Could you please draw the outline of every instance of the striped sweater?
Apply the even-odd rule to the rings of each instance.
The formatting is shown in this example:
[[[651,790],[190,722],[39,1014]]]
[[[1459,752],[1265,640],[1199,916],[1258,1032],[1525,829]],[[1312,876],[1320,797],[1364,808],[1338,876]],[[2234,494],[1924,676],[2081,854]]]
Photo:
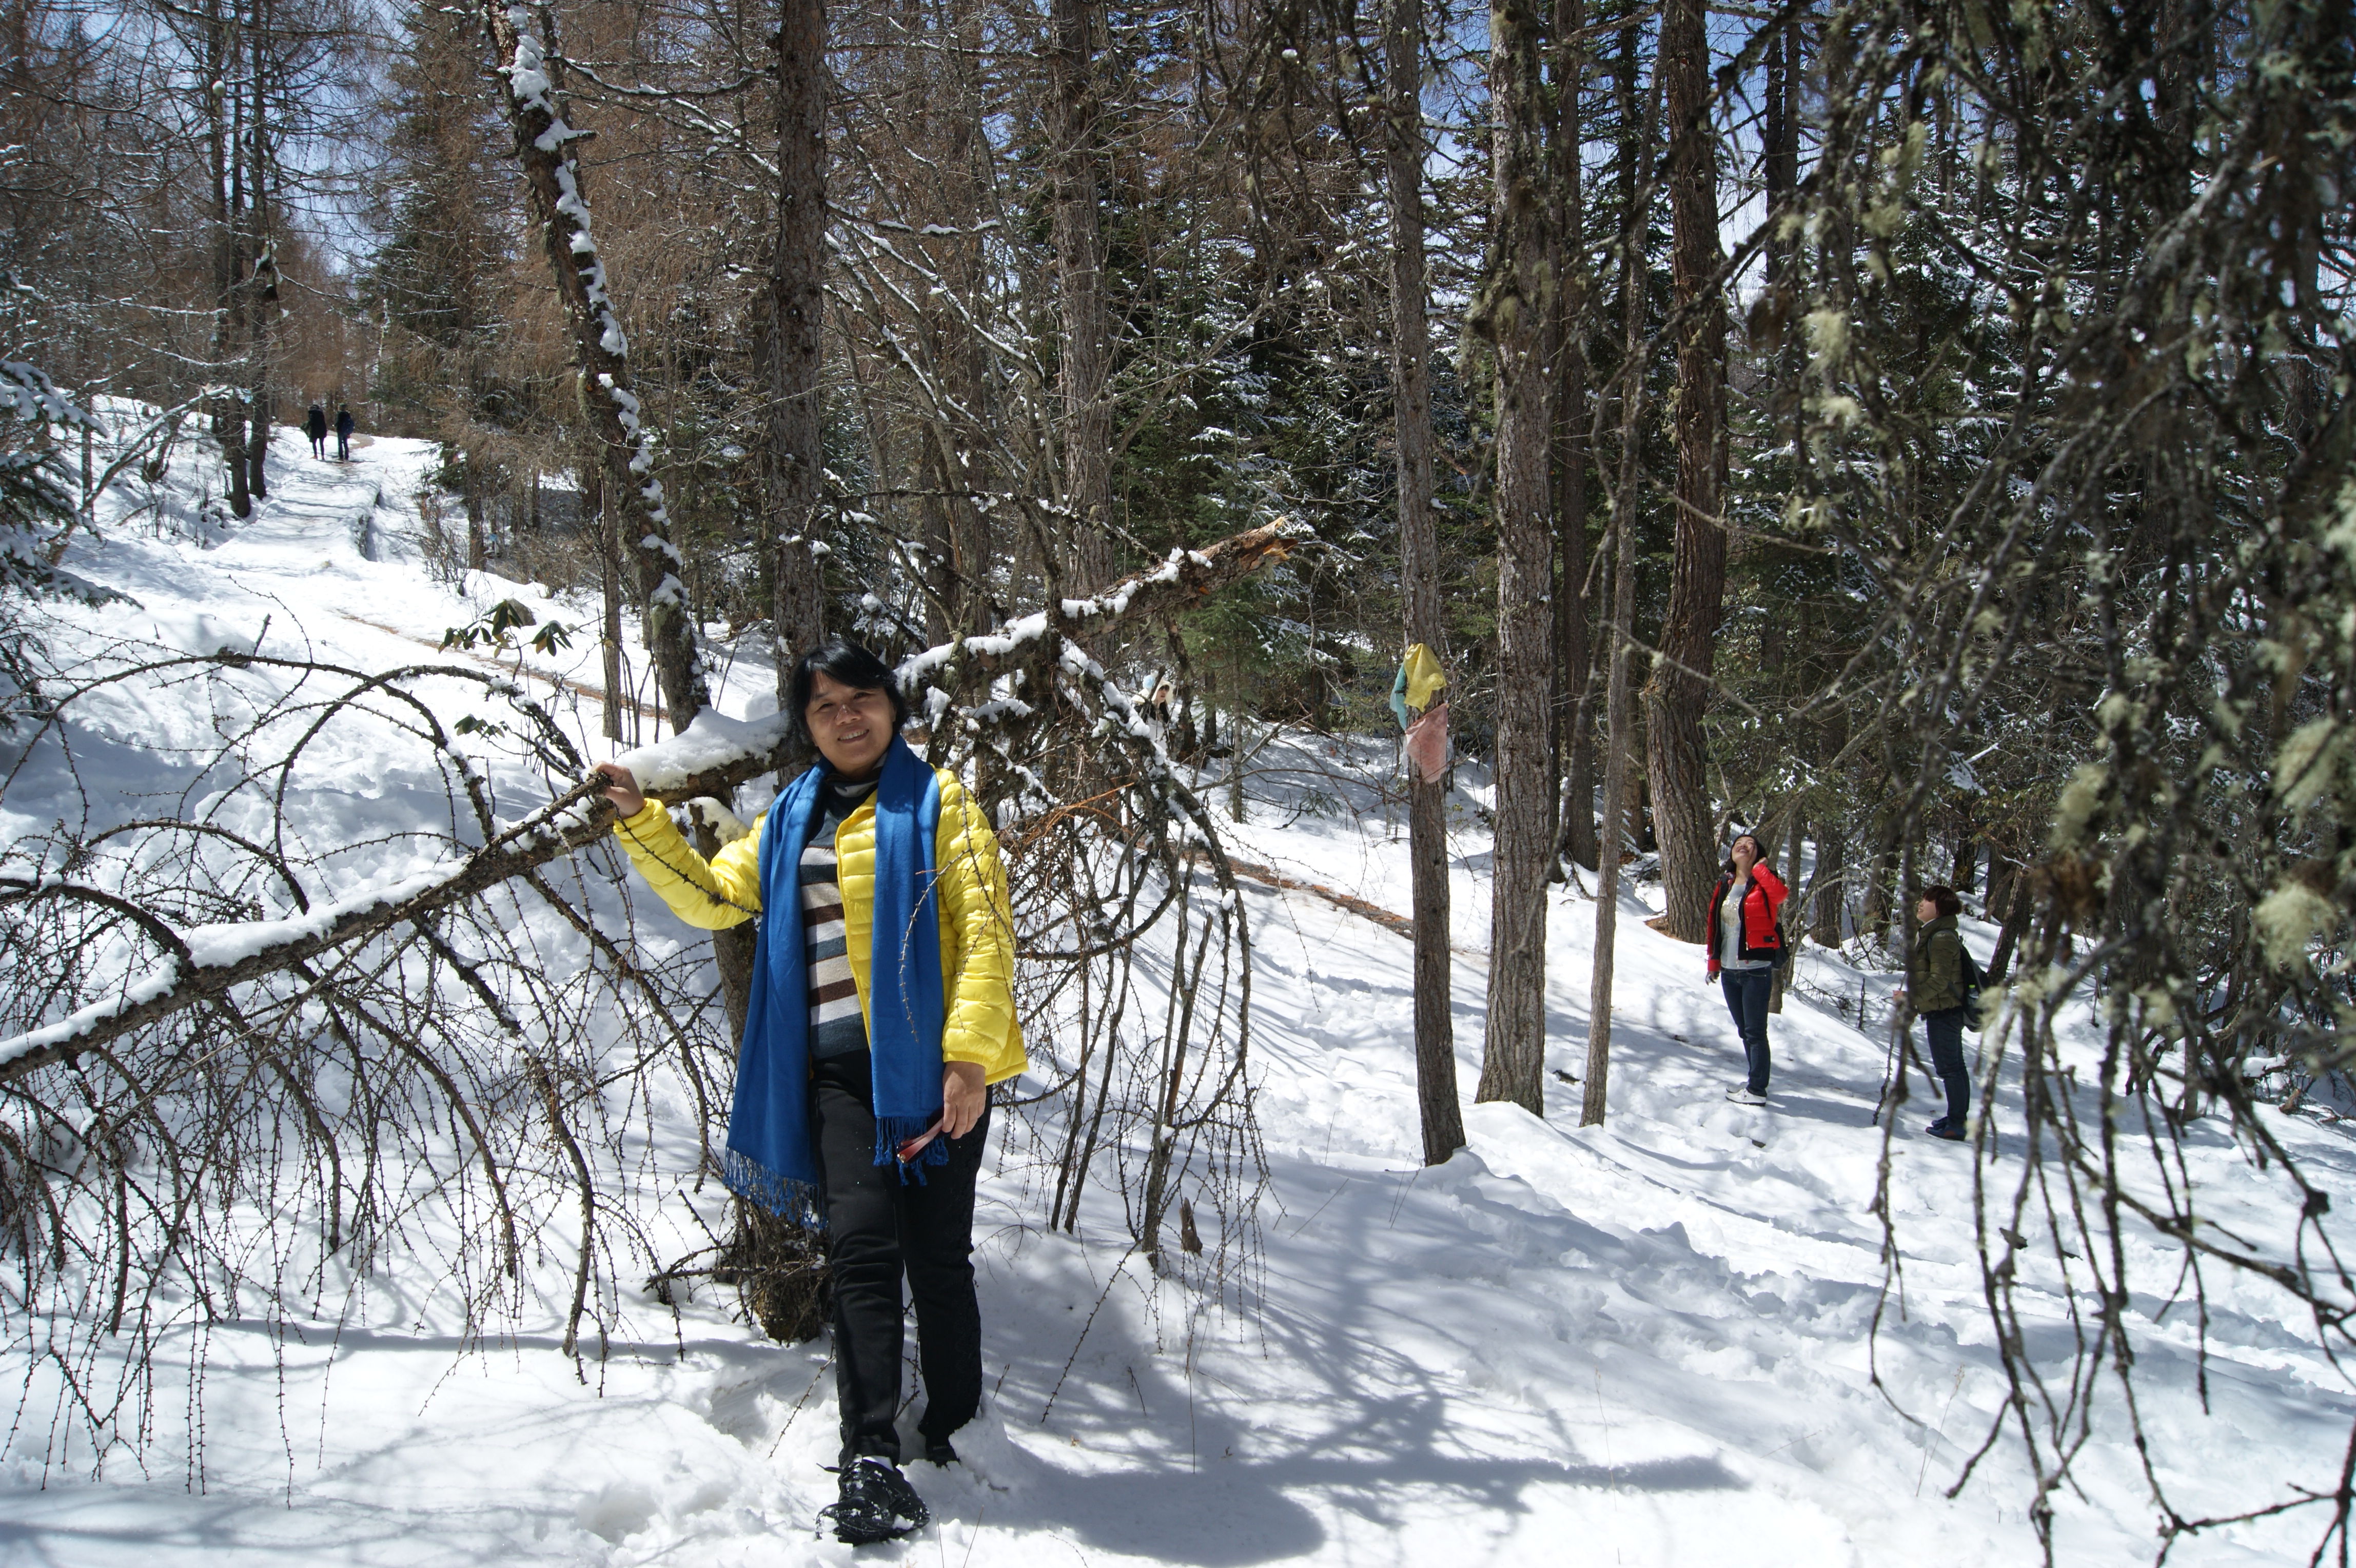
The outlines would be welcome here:
[[[850,957],[835,845],[836,831],[876,789],[876,780],[829,779],[823,788],[823,799],[798,867],[810,1015],[809,1051],[813,1060],[862,1051],[870,1044]]]

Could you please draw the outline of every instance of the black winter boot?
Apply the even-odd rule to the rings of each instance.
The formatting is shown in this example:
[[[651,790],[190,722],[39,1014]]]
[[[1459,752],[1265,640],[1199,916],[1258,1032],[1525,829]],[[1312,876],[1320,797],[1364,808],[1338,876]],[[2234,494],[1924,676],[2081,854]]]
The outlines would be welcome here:
[[[832,1522],[838,1540],[853,1544],[868,1544],[905,1535],[929,1522],[929,1510],[895,1466],[879,1455],[861,1455],[846,1463],[839,1472],[839,1500],[819,1511],[819,1518]]]

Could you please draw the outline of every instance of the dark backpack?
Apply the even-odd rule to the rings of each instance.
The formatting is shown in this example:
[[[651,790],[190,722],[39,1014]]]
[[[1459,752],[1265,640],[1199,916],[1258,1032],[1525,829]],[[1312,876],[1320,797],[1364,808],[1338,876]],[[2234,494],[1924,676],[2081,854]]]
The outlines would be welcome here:
[[[1959,940],[1957,943],[1962,987],[1962,1004],[1965,1012],[1965,1026],[1975,1032],[1980,1029],[1982,1021],[1981,1011],[1982,990],[1987,979],[1985,972],[1970,952],[1967,945]]]

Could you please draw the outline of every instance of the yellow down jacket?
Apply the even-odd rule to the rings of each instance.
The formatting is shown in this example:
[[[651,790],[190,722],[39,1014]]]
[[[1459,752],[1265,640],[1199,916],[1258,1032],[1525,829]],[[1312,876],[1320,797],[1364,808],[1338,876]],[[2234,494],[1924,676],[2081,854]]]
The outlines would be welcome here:
[[[1018,1076],[1028,1064],[1012,993],[1014,943],[1004,872],[997,843],[982,811],[951,772],[938,769],[940,809],[935,848],[944,1004],[943,1058],[980,1064],[990,1083]],[[759,846],[768,814],[707,862],[683,837],[659,801],[650,799],[638,812],[618,822],[616,832],[636,867],[675,915],[701,929],[723,929],[760,913]],[[836,836],[839,883],[843,901],[847,952],[864,1016],[869,1006],[873,895],[873,800],[871,795],[840,825]]]

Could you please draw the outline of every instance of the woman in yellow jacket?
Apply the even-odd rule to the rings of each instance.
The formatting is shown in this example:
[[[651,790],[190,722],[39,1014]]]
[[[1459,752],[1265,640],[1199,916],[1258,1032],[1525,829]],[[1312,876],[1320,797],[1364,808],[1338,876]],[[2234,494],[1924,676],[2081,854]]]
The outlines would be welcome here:
[[[926,1411],[918,1424],[930,1461],[954,1463],[950,1436],[978,1411],[981,1380],[980,1324],[970,1255],[975,1181],[989,1124],[988,1085],[1018,1075],[1027,1064],[1011,990],[1014,945],[1000,851],[983,813],[951,772],[928,768],[897,735],[906,711],[892,671],[866,649],[836,639],[798,661],[787,697],[824,761],[790,784],[751,832],[706,862],[619,763],[603,763],[625,850],[653,888],[681,919],[709,929],[759,918],[759,941],[724,1161],[729,1186],[749,1200],[827,1232],[842,1443],[839,1501],[825,1511],[843,1541],[877,1541],[920,1527],[928,1511],[897,1468],[904,1272],[916,1309]]]

